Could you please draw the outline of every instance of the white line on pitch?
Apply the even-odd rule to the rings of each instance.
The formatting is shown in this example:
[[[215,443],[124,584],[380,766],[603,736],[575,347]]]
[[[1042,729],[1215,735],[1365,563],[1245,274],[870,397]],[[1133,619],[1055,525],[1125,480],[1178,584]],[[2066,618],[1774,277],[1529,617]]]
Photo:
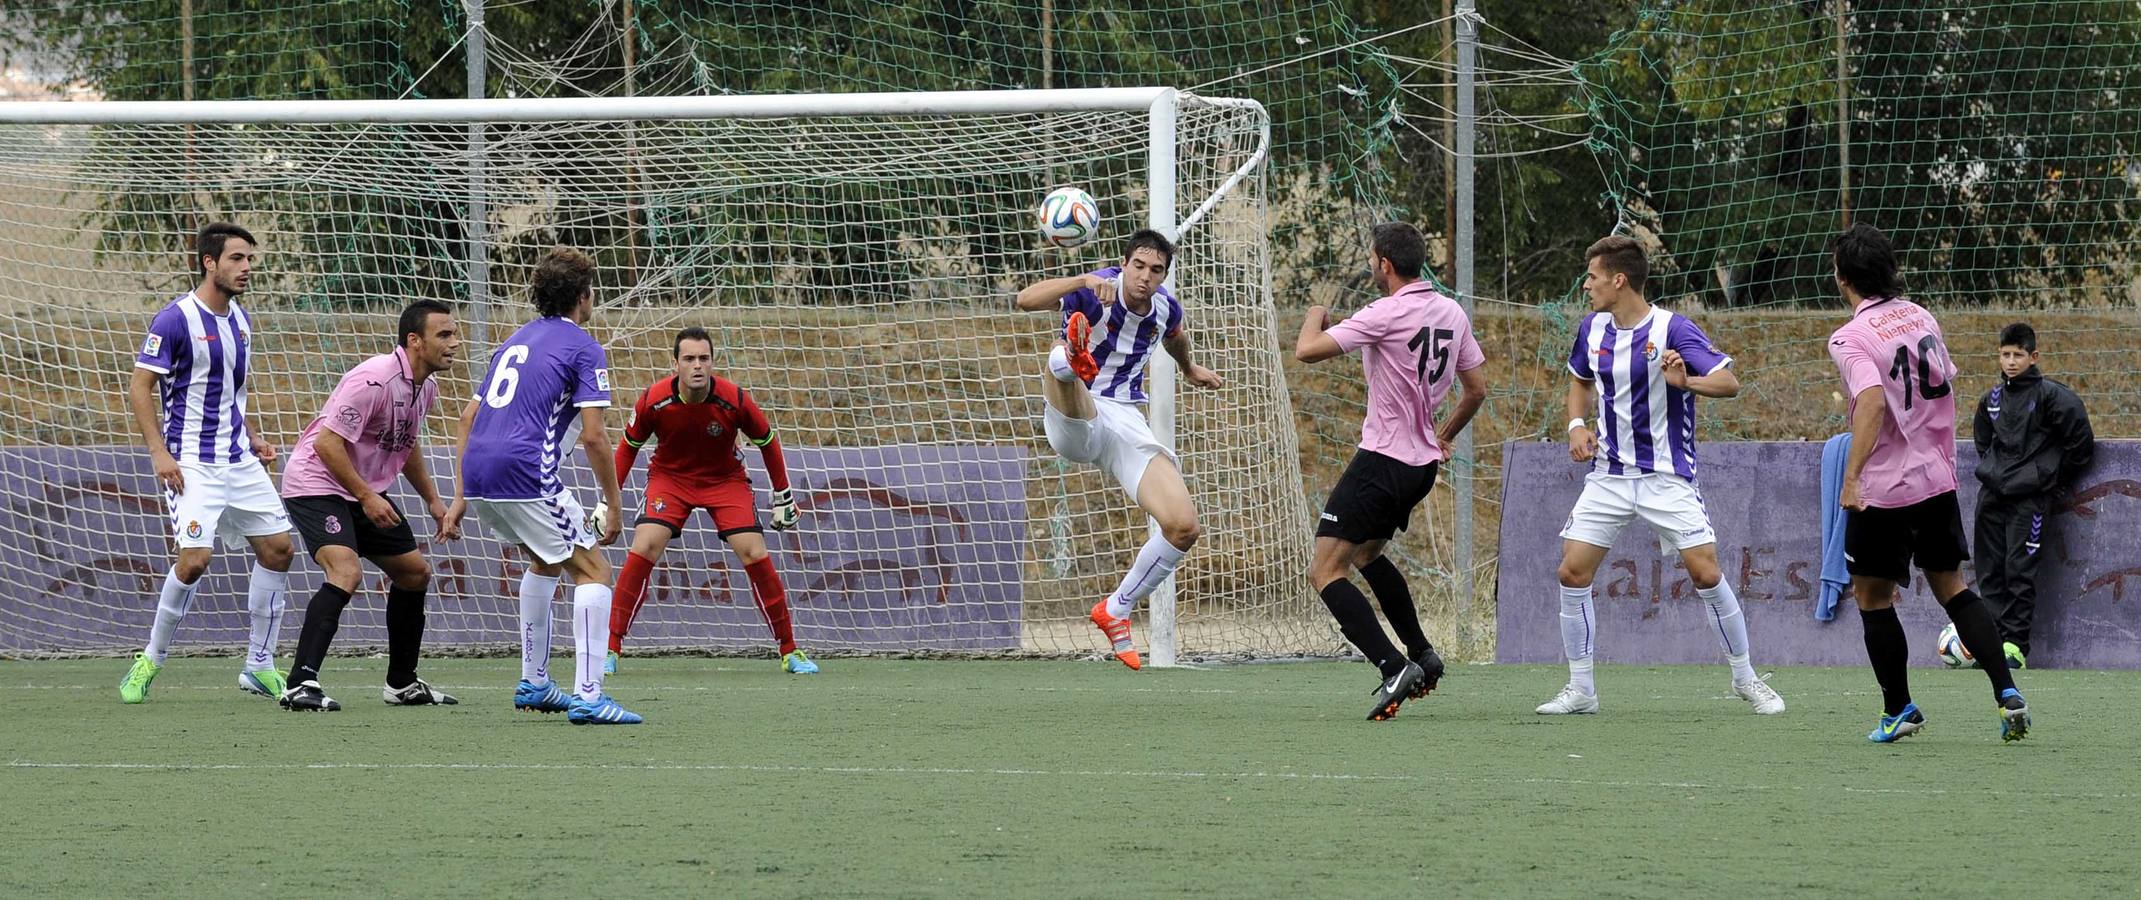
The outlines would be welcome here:
[[[12,769],[170,771],[310,771],[327,770],[394,771],[408,770],[469,771],[725,772],[769,774],[827,774],[880,776],[972,776],[1096,778],[1119,777],[1194,780],[1238,780],[1487,783],[1536,785],[1545,784],[1585,787],[1762,792],[1820,793],[1833,789],[1848,794],[1880,794],[1941,797],[2004,793],[1997,789],[1955,791],[1938,788],[1861,788],[1844,785],[1777,785],[1536,777],[1520,778],[1474,777],[1454,774],[1428,775],[1285,772],[1242,772],[1146,770],[1057,770],[1016,768],[891,767],[716,764],[377,763],[253,764],[249,763],[65,763],[16,760],[7,763]],[[2121,802],[2141,798],[2141,793],[2062,793],[2026,789],[2030,797]]]
[[[12,760],[8,768],[31,769],[195,771],[323,770],[574,771],[678,771],[818,774],[960,776],[1121,777],[1197,779],[1264,779],[1354,781],[1421,781],[1418,776],[1336,773],[1159,771],[1109,770],[1056,770],[998,768],[822,766],[728,764],[603,764],[413,763],[216,764],[164,763],[58,763]]]

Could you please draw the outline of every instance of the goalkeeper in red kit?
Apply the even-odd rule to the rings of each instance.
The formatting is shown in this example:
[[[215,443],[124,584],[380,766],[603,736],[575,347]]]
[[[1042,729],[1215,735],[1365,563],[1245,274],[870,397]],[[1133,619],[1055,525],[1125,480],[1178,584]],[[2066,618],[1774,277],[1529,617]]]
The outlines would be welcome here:
[[[670,541],[680,534],[693,509],[705,509],[712,516],[717,532],[743,564],[756,601],[777,641],[785,672],[814,675],[819,669],[795,643],[783,585],[768,555],[756,514],[755,499],[735,444],[739,433],[759,446],[772,489],[771,524],[777,531],[794,527],[798,518],[791,494],[783,454],[762,411],[740,386],[712,374],[711,338],[702,327],[680,329],[673,342],[675,374],[650,386],[639,400],[614,456],[619,480],[625,480],[641,447],[656,441],[642,508],[612,606],[606,671],[614,673],[623,640],[645,596],[650,574]]]

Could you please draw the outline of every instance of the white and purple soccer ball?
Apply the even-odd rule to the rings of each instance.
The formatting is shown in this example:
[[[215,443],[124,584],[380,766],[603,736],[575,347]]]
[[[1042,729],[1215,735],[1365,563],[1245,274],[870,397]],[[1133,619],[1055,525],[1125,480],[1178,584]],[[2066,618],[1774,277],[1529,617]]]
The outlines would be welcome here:
[[[1068,249],[1077,247],[1085,243],[1098,233],[1099,213],[1096,201],[1085,191],[1076,187],[1062,187],[1051,192],[1042,201],[1038,214],[1040,234],[1055,247]]]

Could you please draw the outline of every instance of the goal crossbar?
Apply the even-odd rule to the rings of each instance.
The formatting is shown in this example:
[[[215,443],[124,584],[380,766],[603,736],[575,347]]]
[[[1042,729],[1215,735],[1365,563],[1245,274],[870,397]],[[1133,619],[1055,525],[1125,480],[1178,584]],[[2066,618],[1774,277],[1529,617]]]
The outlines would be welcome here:
[[[567,98],[268,101],[32,101],[0,105],[0,121],[30,124],[429,123],[524,122],[869,116],[925,116],[1145,110],[1181,94],[1171,87],[1032,90]],[[1230,105],[1254,101],[1228,100]]]

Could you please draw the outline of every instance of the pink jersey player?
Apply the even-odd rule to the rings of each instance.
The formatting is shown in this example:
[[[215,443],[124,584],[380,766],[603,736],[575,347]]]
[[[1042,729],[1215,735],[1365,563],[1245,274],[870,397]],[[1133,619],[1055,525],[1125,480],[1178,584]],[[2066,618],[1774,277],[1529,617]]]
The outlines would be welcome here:
[[[1483,366],[1485,358],[1471,330],[1469,319],[1463,308],[1425,281],[1416,281],[1376,301],[1327,331],[1345,353],[1361,352],[1368,388],[1367,410],[1363,420],[1360,447],[1417,467],[1448,459],[1448,453],[1436,437],[1433,415],[1450,392],[1457,373]]]
[[[1956,489],[1955,403],[1950,384],[1957,370],[1946,348],[1940,326],[1927,310],[1902,297],[1871,297],[1858,304],[1850,321],[1833,332],[1828,346],[1855,410],[1859,394],[1872,387],[1881,386],[1888,413],[1860,478],[1861,500],[1870,507],[1901,508]]]

